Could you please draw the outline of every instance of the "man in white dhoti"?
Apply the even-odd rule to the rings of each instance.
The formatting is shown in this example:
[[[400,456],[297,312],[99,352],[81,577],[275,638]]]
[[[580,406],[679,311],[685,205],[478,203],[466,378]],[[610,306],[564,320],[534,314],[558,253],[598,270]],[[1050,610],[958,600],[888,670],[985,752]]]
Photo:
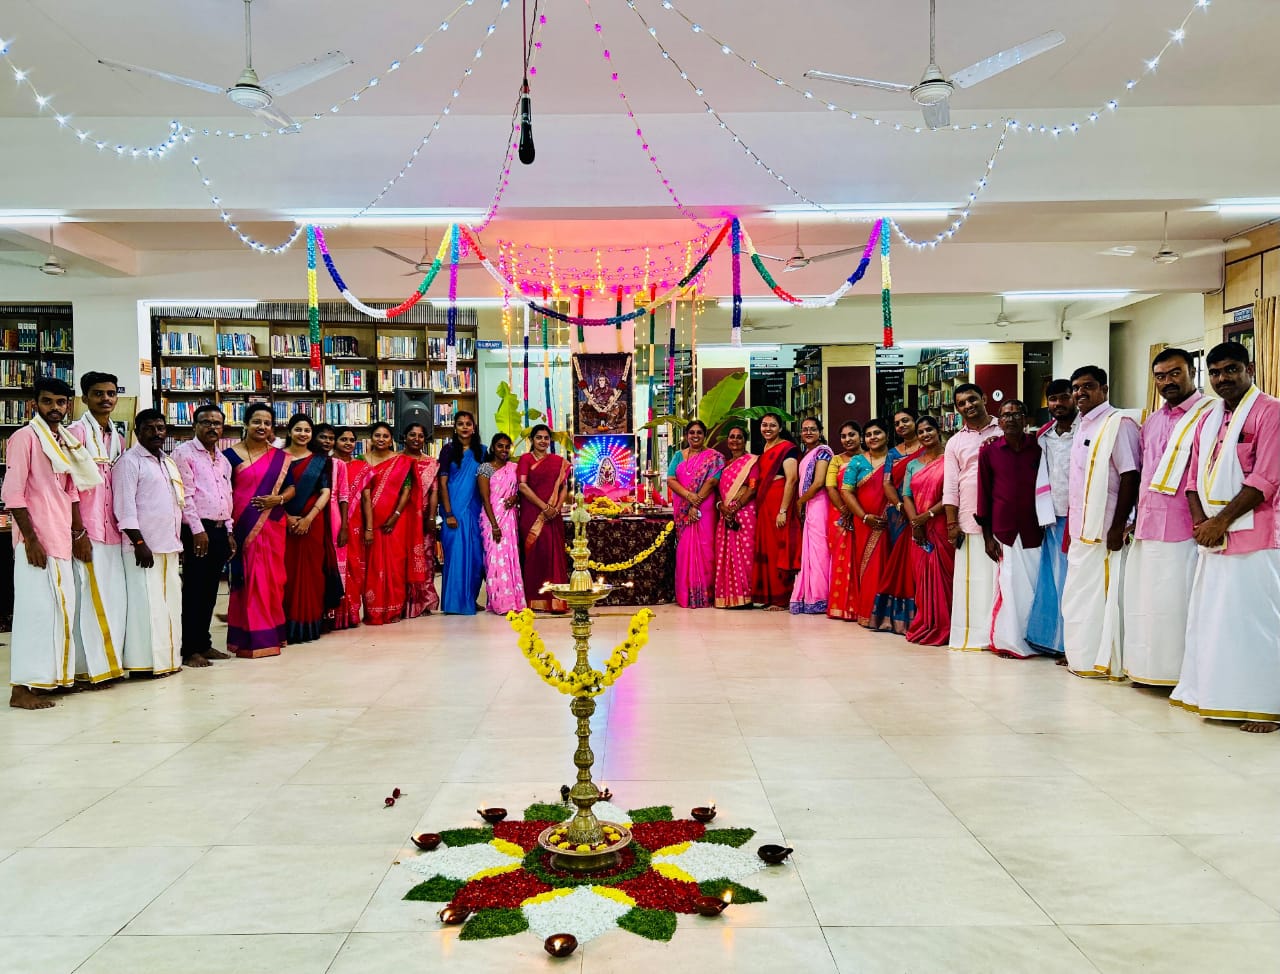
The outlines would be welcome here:
[[[1005,435],[985,445],[979,453],[977,520],[982,528],[986,555],[996,567],[996,590],[990,640],[992,652],[1010,658],[1029,658],[1038,652],[1027,642],[1025,636],[1040,567],[1040,547],[1044,537],[1036,511],[1036,485],[1042,451],[1035,437],[1026,433],[1026,405],[1015,399],[1000,404],[999,423]]]
[[[989,648],[995,589],[995,567],[986,555],[981,529],[976,520],[978,484],[977,473],[979,451],[988,442],[1001,436],[999,424],[988,412],[984,392],[975,383],[962,383],[955,388],[954,403],[964,425],[951,436],[945,448],[943,502],[949,536],[957,548],[953,582],[950,648],[977,651]]]
[[[1085,366],[1072,373],[1072,393],[1080,415],[1072,446],[1070,483],[1068,572],[1062,602],[1065,648],[1068,668],[1078,676],[1122,678],[1121,642],[1122,636],[1121,599],[1129,519],[1135,503],[1139,484],[1139,428],[1132,420],[1122,415],[1108,401],[1107,371],[1098,366]]]
[[[1133,542],[1125,569],[1123,599],[1123,671],[1130,680],[1139,685],[1174,686],[1179,680],[1185,644],[1186,612],[1197,556],[1190,510],[1185,494],[1196,430],[1213,402],[1196,390],[1191,354],[1180,348],[1166,348],[1155,357],[1151,367],[1155,387],[1165,403],[1144,422],[1140,437],[1142,472]]]
[[[11,707],[32,710],[54,706],[45,692],[73,686],[75,676],[73,630],[75,596],[71,559],[89,562],[93,552],[79,512],[79,489],[93,486],[101,477],[84,448],[60,426],[69,411],[73,392],[65,381],[41,376],[34,385],[35,414],[28,425],[15,432],[7,443],[7,470],[0,496],[14,520],[14,613],[11,634]]]
[[[67,427],[69,433],[85,446],[103,478],[103,482],[80,493],[81,515],[93,549],[93,559],[87,562],[72,562],[76,596],[74,622],[77,679],[82,674],[106,673],[108,679],[122,676],[120,652],[124,636],[126,601],[120,536],[112,504],[111,467],[124,450],[123,436],[114,427],[110,417],[117,404],[118,386],[115,375],[90,370],[80,377],[82,399],[88,410],[80,419]]]
[[[168,429],[160,411],[148,408],[136,415],[134,431],[137,444],[124,453],[113,469],[113,498],[118,525],[125,538],[125,577],[128,603],[124,644],[124,666],[129,673],[146,672],[158,677],[181,669],[181,593],[178,570],[184,490],[180,472],[161,447]]]
[[[1253,384],[1254,370],[1245,347],[1237,343],[1222,343],[1211,350],[1205,361],[1212,389],[1221,397],[1203,417],[1193,449],[1187,495],[1200,553],[1191,590],[1184,662],[1171,702],[1209,719],[1243,720],[1242,730],[1265,733],[1280,729],[1280,401],[1263,393]]]
[[[1042,455],[1036,485],[1036,508],[1039,522],[1044,529],[1044,539],[1040,551],[1040,565],[1033,604],[1027,626],[1026,639],[1029,644],[1042,652],[1057,656],[1059,665],[1065,664],[1061,602],[1067,574],[1066,536],[1070,494],[1070,458],[1078,412],[1072,397],[1070,380],[1054,379],[1046,386],[1046,400],[1051,420],[1036,434]]]

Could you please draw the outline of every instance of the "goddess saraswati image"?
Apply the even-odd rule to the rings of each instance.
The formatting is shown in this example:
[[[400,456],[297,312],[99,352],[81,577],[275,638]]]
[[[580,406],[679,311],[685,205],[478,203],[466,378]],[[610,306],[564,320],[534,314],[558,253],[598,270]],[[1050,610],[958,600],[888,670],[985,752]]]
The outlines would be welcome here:
[[[577,384],[577,429],[584,434],[625,433],[630,431],[630,375],[632,364],[632,355],[609,355],[575,356],[574,365]]]

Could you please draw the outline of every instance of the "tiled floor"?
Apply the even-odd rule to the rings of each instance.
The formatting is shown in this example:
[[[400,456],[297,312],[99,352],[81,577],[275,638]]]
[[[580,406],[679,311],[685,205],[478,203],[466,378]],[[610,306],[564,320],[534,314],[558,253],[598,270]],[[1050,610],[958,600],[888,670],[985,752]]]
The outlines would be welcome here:
[[[0,972],[30,974],[303,974],[445,970],[629,972],[660,964],[667,970],[945,974],[1280,970],[1280,736],[1250,736],[1173,711],[1159,693],[1075,679],[1053,664],[923,648],[824,619],[662,608],[643,658],[601,702],[594,742],[598,773],[625,808],[667,802],[681,810],[714,798],[723,826],[746,825],[797,848],[792,864],[752,877],[770,902],[732,909],[717,921],[683,917],[676,939],[664,946],[617,931],[586,945],[568,962],[550,962],[533,936],[467,944],[439,926],[430,905],[401,900],[417,878],[402,865],[409,833],[470,823],[480,803],[524,804],[553,796],[572,773],[568,704],[527,668],[503,620],[436,618],[336,635],[269,660],[220,662],[211,668],[64,698],[54,711],[0,713]],[[620,638],[628,616],[616,609],[598,620],[595,643],[600,656]],[[540,623],[552,648],[567,653],[568,622]],[[382,798],[398,785],[405,795],[389,810]]]

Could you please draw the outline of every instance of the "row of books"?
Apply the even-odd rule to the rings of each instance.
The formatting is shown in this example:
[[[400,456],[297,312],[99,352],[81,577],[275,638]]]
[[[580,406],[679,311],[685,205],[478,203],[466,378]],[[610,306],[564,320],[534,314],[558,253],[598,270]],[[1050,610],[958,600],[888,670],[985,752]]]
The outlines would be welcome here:
[[[307,357],[310,353],[310,344],[308,336],[304,334],[273,334],[270,339],[272,355],[280,357]]]
[[[257,369],[221,367],[217,368],[217,387],[220,391],[239,392],[251,392],[268,391],[266,372]]]
[[[229,356],[256,357],[258,353],[255,336],[249,333],[220,333],[216,335],[217,353],[221,356]]]
[[[377,358],[382,359],[412,359],[420,357],[420,339],[415,336],[378,336],[377,341]]]
[[[31,417],[31,408],[29,402],[26,398],[0,400],[0,423],[11,425],[23,424],[29,421]]]
[[[313,372],[306,368],[272,368],[271,373],[271,386],[273,390],[290,392],[305,391],[311,391],[313,387]]]
[[[367,426],[377,419],[388,421],[385,417],[379,414],[375,414],[372,400],[345,400],[327,402],[324,406],[325,421],[337,427],[346,426]]]
[[[39,329],[35,323],[20,323],[15,326],[6,328],[0,334],[0,348],[7,351],[33,351],[37,349]]]
[[[70,353],[73,349],[73,332],[71,328],[58,327],[46,329],[40,337],[40,349],[46,352],[61,352]]]
[[[183,356],[198,356],[204,353],[202,335],[190,332],[175,332],[165,331],[160,334],[160,346],[163,354]]]
[[[474,359],[476,355],[475,339],[470,337],[460,337],[456,337],[457,354],[460,359]],[[447,352],[447,339],[443,337],[428,337],[428,354],[431,359],[445,359]]]
[[[359,342],[356,336],[346,335],[330,335],[323,338],[323,350],[325,356],[356,357],[360,356]]]
[[[198,392],[210,390],[213,386],[214,371],[211,367],[197,366],[169,366],[158,369],[160,377],[161,389],[167,391],[193,391]]]
[[[40,370],[43,375],[49,377],[57,378],[74,387],[75,383],[75,370],[71,364],[66,364],[49,361],[41,362]]]
[[[471,368],[462,368],[452,375],[447,374],[445,369],[430,370],[430,388],[436,393],[451,392],[459,392],[474,393],[477,389],[477,382],[476,371]]]
[[[325,367],[324,383],[327,390],[336,391],[359,392],[372,391],[368,381],[368,375],[366,369],[344,368],[329,365]]]
[[[0,387],[8,389],[29,389],[33,383],[36,375],[36,363],[31,360],[9,359],[0,359]]]

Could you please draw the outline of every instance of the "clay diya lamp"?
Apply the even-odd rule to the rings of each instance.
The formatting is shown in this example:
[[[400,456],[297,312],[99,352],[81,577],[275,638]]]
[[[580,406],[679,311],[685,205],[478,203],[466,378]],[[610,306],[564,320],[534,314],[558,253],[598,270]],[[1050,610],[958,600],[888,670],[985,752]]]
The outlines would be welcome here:
[[[432,833],[423,833],[412,837],[413,842],[421,851],[432,851],[436,849],[442,841],[442,837],[438,834]]]
[[[716,818],[717,812],[714,803],[709,806],[700,806],[692,808],[690,814],[693,819],[698,822],[704,824],[709,823]]]
[[[773,844],[761,845],[757,850],[757,855],[764,861],[769,864],[781,864],[795,851],[791,848]]]
[[[577,938],[570,934],[554,934],[544,939],[544,950],[553,957],[561,958],[569,956],[576,950],[578,943]]]
[[[495,825],[503,821],[507,816],[507,809],[498,807],[478,808],[478,813],[487,824]]]
[[[447,925],[459,925],[465,922],[469,916],[470,911],[463,908],[450,905],[445,907],[439,912],[438,916],[441,922]]]
[[[729,904],[729,899],[711,896],[701,896],[694,903],[695,908],[700,915],[706,917],[715,917],[723,913]]]

